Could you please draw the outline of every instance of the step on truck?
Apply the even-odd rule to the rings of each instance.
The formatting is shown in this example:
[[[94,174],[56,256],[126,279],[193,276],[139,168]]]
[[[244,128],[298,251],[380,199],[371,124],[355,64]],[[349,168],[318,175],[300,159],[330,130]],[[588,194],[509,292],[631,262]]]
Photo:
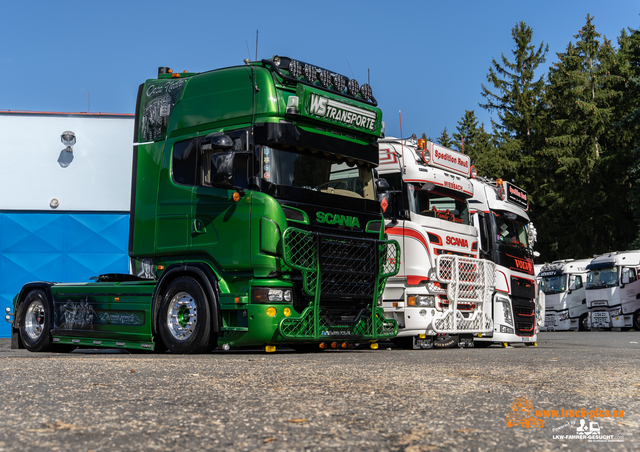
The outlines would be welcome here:
[[[386,138],[379,140],[380,158],[378,190],[385,219],[385,228],[389,237],[398,240],[402,249],[399,273],[388,280],[383,296],[383,305],[386,318],[395,320],[399,326],[398,338],[394,342],[400,346],[416,349],[452,346],[473,346],[473,335],[492,331],[491,299],[495,276],[495,265],[487,260],[478,259],[477,229],[472,226],[467,201],[473,194],[469,156],[423,140]]]
[[[638,275],[640,268],[640,250],[615,252],[595,256],[587,266],[588,273],[586,285],[586,302],[588,310],[590,330],[596,330],[602,328],[616,330],[633,327],[636,331],[640,331],[640,282]]]
[[[66,351],[78,346],[162,350],[183,353],[207,352],[216,347],[263,347],[272,352],[279,343],[302,348],[341,347],[391,338],[397,334],[397,324],[377,306],[388,277],[397,273],[400,247],[394,240],[386,240],[372,171],[378,164],[377,139],[383,135],[382,115],[369,85],[300,60],[278,57],[201,73],[175,73],[166,68],[140,86],[136,106],[129,252],[134,270],[132,275],[103,274],[93,282],[76,284],[45,282],[25,284],[5,317],[12,323],[12,346],[37,351],[53,350]]]
[[[480,257],[490,260],[496,264],[496,276],[495,291],[492,295],[493,303],[493,331],[476,338],[476,346],[487,346],[497,342],[506,345],[517,342],[533,346],[537,341],[538,319],[542,325],[543,312],[538,312],[545,308],[538,303],[537,285],[535,280],[532,248],[535,237],[535,231],[526,212],[528,204],[526,191],[501,179],[494,181],[482,178],[472,179],[474,190],[473,197],[470,201],[473,224],[477,226],[479,231],[479,247]]]
[[[587,301],[586,300],[587,266],[592,259],[564,259],[545,264],[538,273],[539,288],[545,295],[545,309],[544,326],[540,329],[544,331],[585,331],[589,329]]]

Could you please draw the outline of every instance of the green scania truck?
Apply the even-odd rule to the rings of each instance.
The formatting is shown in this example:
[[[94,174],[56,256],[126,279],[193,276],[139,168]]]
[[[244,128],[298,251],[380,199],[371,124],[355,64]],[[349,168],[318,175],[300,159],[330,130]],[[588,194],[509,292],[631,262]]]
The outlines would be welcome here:
[[[397,322],[385,318],[379,301],[388,277],[398,272],[399,245],[386,239],[372,170],[378,165],[377,139],[385,134],[382,115],[369,85],[299,60],[277,57],[202,73],[176,73],[160,67],[157,79],[148,80],[139,87],[135,122],[129,246],[133,274],[105,274],[88,283],[35,282],[24,285],[5,317],[12,325],[12,348],[24,347],[31,351],[67,351],[77,347],[102,347],[195,353],[207,352],[219,347],[263,347],[272,352],[279,343],[299,348],[341,347],[395,337]]]

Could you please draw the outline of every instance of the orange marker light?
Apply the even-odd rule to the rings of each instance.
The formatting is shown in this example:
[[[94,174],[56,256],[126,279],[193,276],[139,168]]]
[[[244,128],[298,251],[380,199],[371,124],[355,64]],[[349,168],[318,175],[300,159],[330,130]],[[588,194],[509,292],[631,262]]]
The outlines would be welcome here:
[[[158,265],[157,268],[157,270],[162,271],[160,270],[164,270],[165,266],[164,268],[164,265]]]
[[[240,195],[238,192],[234,192],[232,197],[235,202],[238,202],[239,201],[241,196]]]
[[[324,343],[320,343],[319,346],[320,349],[322,349],[326,348],[326,344]]]
[[[115,297],[114,300],[115,301],[117,302],[121,299],[119,297]]]
[[[498,186],[502,186],[503,184],[503,180],[501,178],[497,178],[499,179],[496,179],[496,185]]]

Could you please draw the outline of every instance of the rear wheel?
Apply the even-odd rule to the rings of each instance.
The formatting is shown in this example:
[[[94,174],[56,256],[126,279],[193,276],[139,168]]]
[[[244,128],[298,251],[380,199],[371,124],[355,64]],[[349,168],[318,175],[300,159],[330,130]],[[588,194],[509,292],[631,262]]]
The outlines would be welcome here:
[[[640,331],[640,309],[633,314],[633,326],[636,331]]]
[[[20,336],[26,349],[32,352],[47,352],[52,350],[53,346],[52,338],[50,333],[51,319],[51,315],[48,301],[44,292],[40,289],[34,289],[28,293],[26,298],[21,307],[20,321],[19,326]]]
[[[159,313],[159,330],[162,341],[169,351],[176,353],[203,353],[211,351],[215,342],[212,337],[211,332],[210,311],[209,304],[204,291],[198,282],[193,278],[185,276],[176,279],[170,283],[163,295]]]

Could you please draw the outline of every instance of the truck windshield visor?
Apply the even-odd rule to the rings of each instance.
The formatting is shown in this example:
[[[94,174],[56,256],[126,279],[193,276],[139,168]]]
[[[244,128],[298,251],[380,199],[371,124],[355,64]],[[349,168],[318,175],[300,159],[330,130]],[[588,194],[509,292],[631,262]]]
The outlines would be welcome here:
[[[261,174],[263,179],[274,184],[293,187],[341,196],[357,198],[375,199],[372,169],[367,164],[358,164],[355,160],[341,159],[334,155],[320,152],[314,153],[297,153],[271,147],[261,146]]]
[[[460,198],[453,195],[440,188],[427,187],[427,185],[407,184],[408,192],[409,206],[411,211],[421,216],[432,217],[466,225],[470,224],[468,205],[466,199]]]
[[[492,219],[497,243],[516,247],[529,249],[528,235],[526,227],[527,223],[525,220],[510,212],[493,212]]]
[[[604,288],[613,287],[617,286],[618,282],[618,271],[617,267],[606,267],[608,268],[603,268],[591,270],[588,275],[586,289],[597,289]]]
[[[544,277],[541,279],[540,288],[547,295],[551,294],[562,293],[566,291],[566,275],[560,275],[558,276]]]

